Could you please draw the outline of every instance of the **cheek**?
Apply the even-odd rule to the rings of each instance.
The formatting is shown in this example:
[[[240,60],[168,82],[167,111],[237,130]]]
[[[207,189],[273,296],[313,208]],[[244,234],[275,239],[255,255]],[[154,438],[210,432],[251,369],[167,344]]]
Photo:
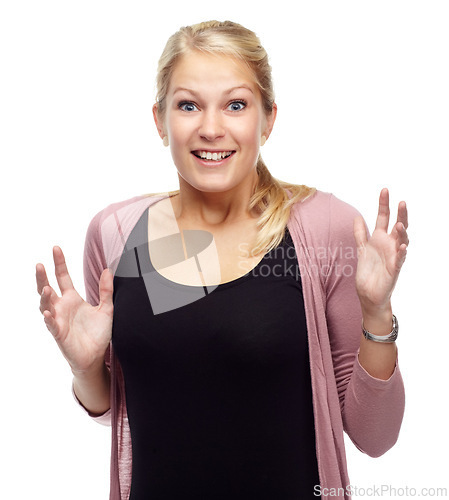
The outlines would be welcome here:
[[[232,134],[237,142],[242,146],[252,149],[258,147],[260,143],[261,129],[261,125],[258,121],[252,120],[243,120],[239,123],[234,125],[232,130]]]
[[[167,132],[169,137],[171,154],[174,160],[181,157],[186,154],[186,146],[189,140],[190,134],[186,128],[186,124],[179,123],[179,119],[178,121],[173,120],[167,124]]]
[[[179,143],[182,136],[182,129],[178,119],[177,121],[169,116],[168,115],[166,122],[166,129],[168,136],[169,134],[170,142],[173,143]]]
[[[248,127],[242,130],[240,137],[241,137],[241,144],[245,146],[249,154],[258,156],[259,151],[261,134],[261,130],[259,126],[254,126],[252,127]]]
[[[185,120],[168,119],[166,122],[166,131],[169,137],[170,145],[170,151],[173,162],[179,173],[184,172],[189,162],[188,156],[190,153],[188,146],[191,136],[191,132]]]
[[[242,136],[244,136],[248,144],[253,143],[259,146],[262,133],[262,130],[264,130],[264,123],[265,121],[258,111],[245,123],[247,124],[243,124],[242,131]]]

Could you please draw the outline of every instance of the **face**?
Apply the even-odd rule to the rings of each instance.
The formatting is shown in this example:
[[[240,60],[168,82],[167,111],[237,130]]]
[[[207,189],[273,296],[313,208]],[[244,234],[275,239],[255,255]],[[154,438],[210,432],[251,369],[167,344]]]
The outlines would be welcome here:
[[[259,90],[249,69],[241,62],[226,56],[205,55],[196,51],[183,56],[176,66],[171,79],[166,100],[166,110],[164,118],[158,116],[156,104],[153,110],[160,137],[168,136],[172,156],[180,177],[180,186],[188,187],[205,192],[220,192],[245,189],[251,190],[257,180],[256,167],[262,135],[269,136],[275,119],[276,109],[268,116],[263,108]]]

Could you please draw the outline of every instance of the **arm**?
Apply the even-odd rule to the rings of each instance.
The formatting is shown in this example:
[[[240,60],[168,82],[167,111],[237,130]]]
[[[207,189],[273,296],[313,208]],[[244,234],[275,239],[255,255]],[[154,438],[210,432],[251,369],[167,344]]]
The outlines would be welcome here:
[[[110,361],[110,349],[108,344],[105,352],[87,372],[72,370],[73,376],[72,392],[75,398],[81,406],[85,409],[89,416],[106,425],[110,425],[110,394],[111,384]],[[101,243],[100,224],[102,212],[99,212],[91,221],[88,227],[85,240],[83,263],[84,280],[86,293],[86,301],[93,306],[98,306],[102,300],[101,295],[112,296],[113,290],[113,284],[112,280],[106,283],[106,289],[102,289],[103,282],[102,275],[107,266],[105,260]]]
[[[364,328],[375,335],[384,336],[390,333],[392,325],[392,317],[391,296],[405,259],[408,242],[407,231],[408,219],[405,201],[399,204],[397,220],[390,234],[388,234],[389,219],[390,215],[388,190],[384,189],[380,194],[378,215],[375,230],[369,240],[363,221],[359,216],[354,221],[354,236],[357,244],[358,262],[356,281],[356,286],[362,310]],[[360,363],[368,373],[375,377],[386,380],[390,377],[394,370],[397,354],[396,343],[381,343],[366,339],[362,335],[359,356]]]
[[[345,430],[357,447],[371,456],[380,456],[396,442],[402,420],[404,405],[404,393],[402,380],[397,363],[395,345],[393,358],[386,361],[390,376],[378,377],[372,366],[362,367],[358,353],[362,348],[362,358],[368,356],[371,361],[379,359],[379,351],[366,351],[367,347],[376,349],[384,346],[364,346],[361,338],[362,306],[356,289],[357,247],[353,233],[353,220],[361,216],[355,209],[335,198],[331,198],[327,263],[331,270],[326,277],[324,285],[326,296],[326,315],[337,387]],[[371,328],[375,325],[371,324],[365,324],[366,328]],[[360,223],[365,227],[363,219],[359,218]],[[389,317],[389,328],[392,323]],[[372,373],[367,372],[367,367]]]
[[[59,247],[55,246],[53,252],[56,277],[61,293],[60,297],[49,284],[45,269],[42,264],[37,264],[36,271],[37,289],[41,296],[40,309],[44,317],[45,324],[55,339],[60,349],[70,366],[74,375],[73,392],[75,397],[86,409],[90,414],[101,414],[109,410],[109,372],[104,362],[105,352],[111,339],[113,307],[112,303],[113,283],[112,274],[106,269],[102,272],[97,283],[98,293],[98,300],[97,305],[93,305],[83,300],[74,287],[67,268],[63,252]]]
[[[110,408],[110,372],[103,358],[98,366],[92,367],[88,372],[82,373],[78,373],[72,370],[74,376],[73,381],[73,392],[77,400],[84,408],[90,416],[95,417],[104,415]]]

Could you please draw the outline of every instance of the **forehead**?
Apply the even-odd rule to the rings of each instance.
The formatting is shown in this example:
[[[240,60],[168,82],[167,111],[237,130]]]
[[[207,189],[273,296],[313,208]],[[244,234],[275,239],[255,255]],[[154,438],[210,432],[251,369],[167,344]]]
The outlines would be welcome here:
[[[204,93],[220,92],[224,92],[230,89],[242,87],[247,89],[255,94],[259,93],[258,85],[250,68],[243,62],[233,57],[225,55],[206,54],[196,51],[192,51],[182,56],[177,62],[174,68],[170,81],[168,93],[173,94],[180,89],[189,89]]]

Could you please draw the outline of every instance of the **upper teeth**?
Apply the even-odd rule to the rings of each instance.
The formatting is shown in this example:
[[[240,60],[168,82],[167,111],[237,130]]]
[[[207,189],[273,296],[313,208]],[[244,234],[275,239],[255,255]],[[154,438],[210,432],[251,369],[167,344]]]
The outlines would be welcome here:
[[[220,160],[231,155],[232,151],[219,152],[215,152],[201,151],[202,152],[198,152],[198,157],[199,155],[202,159],[213,160]]]

